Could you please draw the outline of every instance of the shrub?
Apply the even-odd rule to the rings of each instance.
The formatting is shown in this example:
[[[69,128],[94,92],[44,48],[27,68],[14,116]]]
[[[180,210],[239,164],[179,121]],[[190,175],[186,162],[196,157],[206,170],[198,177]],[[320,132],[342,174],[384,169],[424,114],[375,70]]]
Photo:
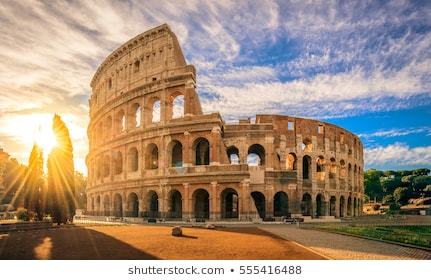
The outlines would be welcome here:
[[[374,204],[373,206],[373,210],[376,211],[380,209],[380,204]]]
[[[29,221],[29,215],[27,209],[23,208],[18,208],[17,213],[16,215],[18,220],[27,221]]]

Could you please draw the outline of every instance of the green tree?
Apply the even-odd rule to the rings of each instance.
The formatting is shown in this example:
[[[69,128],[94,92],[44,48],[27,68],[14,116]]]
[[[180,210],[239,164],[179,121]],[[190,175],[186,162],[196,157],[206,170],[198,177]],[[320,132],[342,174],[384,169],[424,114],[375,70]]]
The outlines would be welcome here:
[[[390,195],[385,195],[382,200],[383,204],[391,204],[395,202],[394,198],[392,194],[388,194]]]
[[[86,208],[86,192],[87,178],[81,173],[76,171],[75,174],[75,185],[77,204],[77,208],[84,209]]]
[[[428,175],[430,173],[430,169],[424,168],[419,168],[421,169],[416,169],[412,171],[413,175]]]
[[[34,144],[29,158],[29,162],[27,170],[25,188],[26,188],[25,193],[24,207],[30,211],[34,211],[36,214],[38,219],[41,220],[43,219],[45,207],[44,208],[44,203],[45,185],[43,169],[43,153],[37,144]]]
[[[365,194],[369,196],[372,200],[375,198],[379,200],[382,199],[383,195],[382,187],[380,182],[380,178],[383,174],[383,172],[373,169],[372,169],[365,171],[364,176]]]
[[[407,187],[399,187],[397,188],[396,188],[393,194],[393,197],[395,202],[401,205],[403,205],[407,204],[409,199],[411,195]]]
[[[414,177],[411,184],[412,186],[413,191],[416,195],[417,196],[424,194],[424,190],[426,186],[431,184],[431,176],[424,175],[420,175],[415,177]]]
[[[401,177],[381,177],[380,180],[381,185],[384,193],[385,195],[392,194],[397,187],[401,185]]]
[[[431,196],[431,185],[428,185],[424,188],[424,192],[426,196]]]
[[[73,148],[68,129],[66,125],[61,119],[59,115],[54,115],[52,128],[56,139],[56,145],[52,150],[48,158],[48,194],[50,206],[50,210],[53,221],[59,224],[72,220],[76,208],[75,185],[74,171],[73,154]]]

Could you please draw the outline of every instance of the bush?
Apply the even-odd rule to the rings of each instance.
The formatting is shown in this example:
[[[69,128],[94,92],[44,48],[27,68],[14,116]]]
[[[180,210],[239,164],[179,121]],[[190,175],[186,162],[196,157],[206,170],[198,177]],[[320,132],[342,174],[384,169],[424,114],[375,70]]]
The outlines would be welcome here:
[[[373,207],[374,212],[375,211],[379,210],[381,206],[379,205],[381,204],[374,204]]]
[[[22,208],[18,208],[17,213],[16,215],[18,220],[27,221],[29,221],[29,214],[27,210],[28,209]]]

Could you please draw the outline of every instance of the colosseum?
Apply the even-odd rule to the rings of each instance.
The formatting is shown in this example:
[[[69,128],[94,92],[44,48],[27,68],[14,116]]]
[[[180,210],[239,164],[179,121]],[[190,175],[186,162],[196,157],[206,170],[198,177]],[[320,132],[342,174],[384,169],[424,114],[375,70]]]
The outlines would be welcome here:
[[[92,94],[90,98],[89,151],[86,161],[88,167],[87,214],[97,216],[129,217],[138,221],[153,219],[192,222],[215,221],[276,221],[288,217],[303,217],[307,219],[329,219],[361,215],[363,199],[363,146],[358,137],[347,130],[322,121],[283,115],[257,115],[254,120],[242,119],[235,123],[226,123],[219,113],[203,113],[196,89],[196,71],[193,65],[187,65],[175,34],[165,24],[138,35],[124,44],[107,57],[98,69],[91,82]]]

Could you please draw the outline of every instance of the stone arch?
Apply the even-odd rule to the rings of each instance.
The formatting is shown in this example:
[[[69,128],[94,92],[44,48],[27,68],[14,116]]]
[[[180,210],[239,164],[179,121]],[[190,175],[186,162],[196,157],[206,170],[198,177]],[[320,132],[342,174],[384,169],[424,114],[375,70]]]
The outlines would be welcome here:
[[[325,210],[325,200],[323,195],[319,193],[319,194],[316,195],[316,211],[315,216],[317,217],[324,216],[326,215]]]
[[[181,142],[177,140],[174,140],[169,143],[168,148],[168,152],[169,166],[172,167],[182,167],[183,165],[183,146]]]
[[[110,166],[111,168],[110,163],[111,163],[110,156],[108,155],[104,155],[103,158],[103,177],[108,177],[110,174]]]
[[[154,143],[152,143],[147,145],[146,149],[145,168],[148,169],[158,169],[158,163],[159,153],[157,145]]]
[[[105,195],[103,199],[103,206],[104,212],[104,216],[110,216],[110,199],[109,195]]]
[[[308,193],[304,193],[302,197],[301,205],[301,209],[302,215],[307,216],[311,216],[312,214],[312,199],[310,194]]]
[[[210,146],[209,142],[206,138],[202,137],[200,137],[195,140],[193,144],[192,149],[195,154],[195,165],[209,165],[210,161]]]
[[[117,135],[119,133],[120,133],[124,132],[126,129],[126,117],[123,109],[122,109],[118,111],[115,116],[115,127]]]
[[[285,192],[281,191],[279,191],[274,195],[274,199],[273,208],[274,206],[273,212],[275,217],[279,217],[283,216],[286,217],[290,216],[289,209],[289,201],[288,196]]]
[[[232,188],[226,188],[221,192],[220,196],[221,218],[224,219],[237,219],[239,216],[239,203],[238,194],[236,190]]]
[[[247,157],[247,164],[251,166],[264,166],[265,164],[265,150],[263,146],[259,144],[253,144],[248,148]]]
[[[128,153],[129,169],[131,172],[135,172],[138,171],[139,167],[139,155],[138,151],[136,147],[130,147]]]
[[[357,216],[357,211],[358,209],[357,204],[357,200],[356,196],[353,200],[353,216]]]
[[[150,218],[158,218],[159,216],[159,197],[156,191],[152,190],[149,190],[146,197],[147,207],[147,214],[146,216]]]
[[[100,195],[97,195],[96,200],[96,214],[97,216],[101,215],[101,199]]]
[[[293,171],[293,170],[297,170],[297,157],[295,153],[290,153],[287,155],[286,162],[286,170]]]
[[[302,176],[304,180],[308,180],[311,179],[312,172],[311,167],[311,157],[307,155],[306,155],[304,157],[303,155],[303,160],[302,164],[303,164],[302,174],[303,172]]]
[[[115,151],[113,154],[113,164],[114,174],[117,175],[122,173],[123,171],[123,156],[121,152],[119,151]]]
[[[112,138],[112,117],[110,116],[108,116],[105,120],[104,124],[105,138],[108,139]]]
[[[123,217],[122,197],[119,193],[118,193],[117,192],[114,196],[114,216],[117,217]]]
[[[345,200],[344,196],[340,196],[339,214],[340,217],[344,217],[345,215]]]
[[[307,152],[312,152],[313,148],[312,142],[310,138],[306,137],[306,139],[305,137],[301,145],[301,147],[302,151]]]
[[[174,189],[169,192],[168,197],[168,218],[179,219],[183,218],[182,217],[182,195],[179,191]]]
[[[251,193],[252,198],[253,198],[256,209],[260,217],[260,218],[264,219],[266,214],[266,208],[265,197],[263,193],[256,191],[255,191]]]
[[[330,216],[336,216],[336,198],[335,196],[331,196],[330,200],[329,215]]]
[[[180,93],[175,96],[171,96],[172,100],[172,119],[185,117],[184,116],[184,109],[185,111],[184,102],[184,95]]]
[[[201,188],[196,190],[195,190],[192,197],[193,198],[194,212],[194,217],[198,219],[209,219],[210,215],[209,196],[209,194],[207,190]]]
[[[340,160],[340,178],[345,178],[346,176],[346,169],[345,162],[344,160]]]
[[[129,127],[132,128],[136,128],[141,126],[142,116],[142,109],[140,104],[138,103],[133,103],[130,107],[129,123]]]
[[[161,121],[161,103],[159,99],[157,98],[155,98],[152,103],[151,110],[151,122],[153,123],[157,123]]]
[[[138,217],[139,215],[139,201],[138,196],[136,193],[132,192],[128,195],[127,204],[127,216],[130,217]]]
[[[350,217],[352,216],[352,200],[351,196],[349,196],[347,202],[347,216]]]
[[[330,160],[330,164],[329,177],[330,179],[334,179],[336,177],[337,169],[336,169],[337,167],[335,158],[332,157]]]
[[[325,166],[324,168],[325,162],[324,157],[321,155],[317,157],[316,162],[316,172],[324,172],[325,170]]]
[[[226,151],[230,164],[238,164],[240,163],[239,150],[238,148],[234,146],[229,146]]]

